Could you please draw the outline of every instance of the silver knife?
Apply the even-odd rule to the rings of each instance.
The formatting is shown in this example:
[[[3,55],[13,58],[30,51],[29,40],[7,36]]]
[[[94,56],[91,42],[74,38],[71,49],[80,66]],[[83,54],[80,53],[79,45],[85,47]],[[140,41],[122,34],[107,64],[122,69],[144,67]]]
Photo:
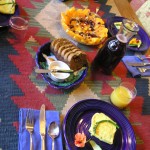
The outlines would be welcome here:
[[[135,67],[141,66],[145,66],[150,65],[150,63],[126,63],[129,65]]]
[[[54,73],[58,73],[56,72],[61,73],[73,73],[75,71],[71,70],[66,70],[60,69],[62,70],[56,69],[49,69],[51,70],[45,69],[35,69],[35,72],[38,73],[51,73],[49,72]]]
[[[46,126],[45,113],[45,107],[44,103],[41,107],[40,112],[39,124],[40,128],[41,142],[41,150],[45,150],[45,134]]]

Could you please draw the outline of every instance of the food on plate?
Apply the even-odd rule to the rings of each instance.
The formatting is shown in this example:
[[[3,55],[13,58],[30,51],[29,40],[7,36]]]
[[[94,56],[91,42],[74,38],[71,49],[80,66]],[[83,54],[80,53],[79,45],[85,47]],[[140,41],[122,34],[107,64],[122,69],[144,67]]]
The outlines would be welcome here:
[[[102,150],[100,146],[95,143],[96,142],[90,139],[87,139],[86,135],[82,132],[83,133],[79,133],[79,132],[75,134],[74,139],[75,139],[74,142],[75,146],[78,147],[83,147],[81,148],[85,147],[85,145],[88,141],[90,143],[93,149],[94,150]]]
[[[76,133],[75,136],[75,141],[74,142],[75,146],[80,147],[84,147],[86,142],[86,135],[83,133]]]
[[[68,35],[70,35],[72,38],[80,43],[82,43],[88,45],[97,45],[103,42],[104,42],[108,35],[108,30],[105,26],[104,21],[96,14],[92,12],[91,13],[89,9],[77,9],[74,7],[71,8],[65,12],[61,13],[61,22],[62,26]]]
[[[68,40],[64,38],[60,38],[56,39],[51,42],[51,47],[50,45],[51,51],[55,56],[57,59],[62,61],[68,64],[71,69],[75,71],[81,69],[83,67],[88,65],[87,59],[86,57],[86,53],[84,52],[76,46],[73,43]]]
[[[0,0],[0,13],[7,14],[14,14],[15,10],[15,6],[16,6],[15,0]]]
[[[132,38],[129,42],[128,46],[129,45],[130,46],[134,46],[139,48],[140,47],[142,43],[141,40],[140,40],[136,38]]]
[[[89,131],[91,135],[96,137],[100,140],[109,144],[113,144],[114,136],[117,129],[115,128],[119,128],[116,122],[113,121],[113,120],[103,113],[95,113],[92,118],[91,121],[91,125]]]

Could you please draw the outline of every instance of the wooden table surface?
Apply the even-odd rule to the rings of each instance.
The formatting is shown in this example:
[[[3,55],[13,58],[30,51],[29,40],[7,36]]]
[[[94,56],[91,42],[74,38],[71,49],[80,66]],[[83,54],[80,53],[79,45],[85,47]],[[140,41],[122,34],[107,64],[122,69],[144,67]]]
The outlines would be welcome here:
[[[124,0],[118,1],[120,0],[114,0],[115,3],[122,17],[125,17],[135,21],[137,23],[141,26],[143,27],[142,24],[135,13],[130,4],[128,1],[129,0]]]

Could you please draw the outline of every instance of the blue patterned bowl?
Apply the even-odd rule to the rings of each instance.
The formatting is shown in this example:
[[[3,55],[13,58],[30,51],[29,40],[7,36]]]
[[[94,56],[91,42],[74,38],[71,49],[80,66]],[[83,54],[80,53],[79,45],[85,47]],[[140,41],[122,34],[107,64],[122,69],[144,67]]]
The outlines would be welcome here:
[[[82,71],[76,76],[70,75],[68,79],[66,81],[62,82],[58,82],[54,81],[50,78],[48,74],[42,74],[43,77],[46,82],[52,87],[58,89],[69,89],[78,85],[83,81],[87,74],[88,68],[86,68],[86,69]],[[46,43],[40,47],[36,55],[36,64],[38,67],[39,68],[46,68],[46,61],[42,54],[43,53],[47,55],[48,56],[54,55],[51,53],[50,46],[51,42],[48,42]]]

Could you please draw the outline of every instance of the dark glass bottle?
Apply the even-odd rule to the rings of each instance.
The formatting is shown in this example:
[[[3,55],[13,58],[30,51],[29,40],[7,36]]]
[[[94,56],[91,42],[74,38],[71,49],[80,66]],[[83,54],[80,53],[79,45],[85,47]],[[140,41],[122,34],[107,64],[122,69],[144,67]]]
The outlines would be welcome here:
[[[120,40],[116,37],[112,37],[108,39],[104,45],[98,52],[92,63],[91,68],[92,66],[92,71],[96,71],[100,70],[106,74],[111,74],[114,69],[118,64],[122,58],[125,54],[126,48],[126,40],[122,41]],[[120,36],[122,36],[121,34]]]
[[[91,70],[95,72],[95,71],[99,71],[99,70],[108,75],[112,73],[112,72],[121,60],[124,55],[125,55],[126,49],[126,44],[133,35],[137,34],[137,33],[139,29],[138,25],[134,22],[130,20],[126,19],[123,19],[122,24],[119,31],[118,32],[115,37],[112,37],[107,40],[103,46],[98,52],[91,65]]]

